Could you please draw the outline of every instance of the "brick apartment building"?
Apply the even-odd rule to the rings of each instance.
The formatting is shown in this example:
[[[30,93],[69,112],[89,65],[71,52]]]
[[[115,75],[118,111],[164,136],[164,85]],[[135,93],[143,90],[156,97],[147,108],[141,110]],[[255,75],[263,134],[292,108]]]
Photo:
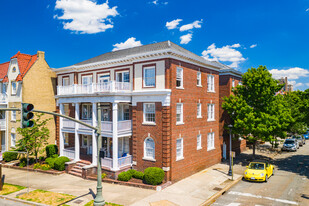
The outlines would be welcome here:
[[[226,65],[221,65],[226,68],[224,68],[220,70],[219,85],[220,94],[218,95],[220,96],[219,101],[219,109],[220,117],[219,122],[220,128],[219,133],[222,145],[222,158],[225,159],[229,157],[229,153],[228,153],[230,145],[229,144],[229,140],[230,136],[229,129],[225,129],[226,126],[232,124],[231,120],[228,115],[227,112],[222,109],[223,98],[229,96],[233,93],[232,90],[234,88],[239,84],[241,84],[241,78],[242,73],[238,71],[225,66]],[[237,155],[246,149],[246,141],[240,138],[239,139],[232,137],[232,151],[235,151]]]
[[[33,55],[24,54],[19,52],[10,58],[10,61],[0,64],[0,108],[20,108],[22,102],[34,104],[34,109],[50,111],[55,111],[56,105],[55,97],[56,83],[56,75],[49,67],[45,59],[45,52],[39,51]],[[21,117],[20,112],[14,111],[0,111],[1,150],[2,152],[15,149],[17,142],[22,136],[17,133],[17,129],[22,125],[19,121]],[[54,144],[56,135],[55,128],[55,121],[51,120],[46,125],[50,131],[50,137],[48,141],[50,144]],[[51,117],[46,115],[41,118],[49,118]]]
[[[101,120],[102,136],[102,146],[106,155],[102,161],[102,167],[104,171],[114,178],[122,171],[132,167],[138,170],[142,170],[153,166],[162,168],[166,173],[166,180],[176,181],[221,161],[222,147],[222,137],[219,121],[221,116],[220,99],[221,79],[227,75],[219,75],[221,70],[227,71],[225,66],[216,62],[211,62],[169,41],[157,43],[106,53],[74,65],[53,70],[57,73],[58,83],[56,98],[60,113],[70,116],[96,126],[97,107],[101,106],[102,116]],[[85,160],[89,161],[88,169],[96,166],[97,150],[96,136],[92,130],[68,120],[60,118],[58,127],[60,155],[68,157],[76,161]],[[234,74],[227,77],[239,81],[240,74],[231,69],[229,70]],[[69,173],[81,176],[81,168],[75,167]]]

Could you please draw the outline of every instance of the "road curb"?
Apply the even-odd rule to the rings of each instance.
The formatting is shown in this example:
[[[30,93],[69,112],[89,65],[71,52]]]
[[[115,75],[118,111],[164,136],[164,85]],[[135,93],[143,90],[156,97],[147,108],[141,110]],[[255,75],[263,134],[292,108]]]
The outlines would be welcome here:
[[[20,199],[11,197],[3,196],[5,195],[0,195],[0,198],[6,200],[6,199],[9,200],[16,202],[18,202],[26,204],[33,206],[47,206],[47,205],[39,203],[37,203],[33,202]]]
[[[201,204],[201,206],[208,206],[215,202],[218,198],[233,186],[239,182],[243,177],[241,176],[235,180],[230,184],[226,186],[221,190],[215,194],[211,196],[211,197]]]

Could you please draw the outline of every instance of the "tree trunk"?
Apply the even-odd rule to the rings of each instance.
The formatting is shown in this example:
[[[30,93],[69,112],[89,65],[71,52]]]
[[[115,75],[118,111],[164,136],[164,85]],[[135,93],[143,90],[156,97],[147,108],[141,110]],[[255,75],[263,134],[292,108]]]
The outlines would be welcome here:
[[[254,141],[253,144],[253,159],[255,159],[255,151],[256,145],[256,141]]]

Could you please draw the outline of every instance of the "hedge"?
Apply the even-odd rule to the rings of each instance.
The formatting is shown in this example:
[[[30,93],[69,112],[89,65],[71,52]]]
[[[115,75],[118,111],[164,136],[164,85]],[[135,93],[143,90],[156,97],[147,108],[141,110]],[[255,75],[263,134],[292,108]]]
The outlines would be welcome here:
[[[45,149],[46,150],[46,154],[47,158],[50,157],[51,157],[56,154],[58,154],[58,149],[57,145],[51,144],[52,145],[47,145]]]
[[[128,172],[121,172],[118,176],[118,180],[122,181],[126,181],[126,182],[130,180],[132,178],[132,174],[131,173],[127,171]]]
[[[52,168],[54,168],[54,162],[55,162],[57,158],[54,158],[50,157],[45,159],[45,163],[47,164]]]
[[[54,169],[59,170],[57,171],[61,171],[65,170],[65,162],[69,162],[70,160],[68,157],[62,156],[60,157],[59,157],[55,160],[54,165]]]
[[[143,179],[146,184],[154,185],[158,185],[158,184],[162,183],[162,182],[164,178],[165,174],[163,170],[163,169],[156,167],[150,167],[146,169],[145,169],[144,173],[144,177]]]
[[[135,173],[133,175],[134,178],[143,180],[144,176],[144,173],[140,171],[135,171]]]
[[[25,157],[21,158],[20,161],[19,166],[21,167],[25,167],[27,164],[27,158]],[[34,163],[35,159],[33,158],[29,158],[29,165],[32,165]]]
[[[9,162],[15,160],[19,159],[18,158],[18,153],[16,152],[4,152],[3,155],[3,159],[5,162]]]

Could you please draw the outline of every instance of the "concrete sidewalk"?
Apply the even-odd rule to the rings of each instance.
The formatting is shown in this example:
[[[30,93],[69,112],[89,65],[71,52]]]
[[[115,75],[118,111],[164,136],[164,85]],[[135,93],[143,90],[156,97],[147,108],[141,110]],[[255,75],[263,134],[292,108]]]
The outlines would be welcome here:
[[[228,170],[228,165],[222,164],[217,164],[209,168],[182,180],[168,187],[161,191],[156,191],[114,184],[102,183],[103,187],[103,194],[105,201],[125,205],[141,206],[152,205],[200,205],[224,188],[236,182],[234,181],[229,181],[230,177],[226,175]],[[83,205],[92,200],[96,192],[96,182],[82,179],[81,178],[66,174],[56,175],[58,176],[34,172],[28,172],[21,170],[3,168],[3,175],[5,175],[5,182],[8,183],[24,186],[28,186],[32,189],[40,189],[55,192],[70,194],[79,197],[72,202],[66,203],[69,205]],[[83,201],[79,204],[75,203],[77,199]],[[239,175],[235,175],[234,180],[242,176]]]

